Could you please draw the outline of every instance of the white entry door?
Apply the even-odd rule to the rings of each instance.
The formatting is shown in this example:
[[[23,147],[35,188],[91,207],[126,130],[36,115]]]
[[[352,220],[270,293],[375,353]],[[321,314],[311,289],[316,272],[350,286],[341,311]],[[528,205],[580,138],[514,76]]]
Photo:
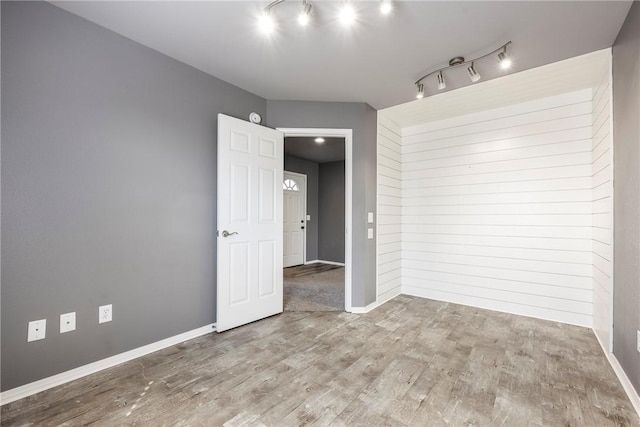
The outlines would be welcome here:
[[[284,230],[283,267],[289,267],[304,264],[305,227],[306,225],[306,175],[285,171],[283,184],[284,214]]]
[[[283,224],[282,205],[283,159],[283,136],[281,132],[224,115],[218,114],[218,171],[217,218],[218,222],[217,267],[217,319],[216,330],[220,332],[279,313],[283,311],[282,253]]]

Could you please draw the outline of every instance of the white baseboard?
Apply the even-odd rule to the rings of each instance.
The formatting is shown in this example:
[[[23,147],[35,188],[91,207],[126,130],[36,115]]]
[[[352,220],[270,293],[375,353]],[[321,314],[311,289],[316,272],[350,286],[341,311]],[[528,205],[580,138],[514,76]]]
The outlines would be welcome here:
[[[215,323],[214,323],[174,336],[119,354],[49,377],[21,386],[0,393],[0,406],[46,390],[83,377],[157,351],[215,331]]]
[[[307,261],[306,260],[305,265],[319,263],[332,265],[345,266],[345,263],[335,262],[334,261],[318,260],[317,259],[315,260]]]
[[[377,300],[372,303],[364,307],[351,307],[351,312],[357,314],[362,314],[367,313],[383,304]]]
[[[609,352],[598,338],[597,339],[606,357],[614,371],[633,406],[637,414],[640,416],[640,396],[636,390],[617,359],[614,354]],[[598,336],[594,331],[594,335]]]

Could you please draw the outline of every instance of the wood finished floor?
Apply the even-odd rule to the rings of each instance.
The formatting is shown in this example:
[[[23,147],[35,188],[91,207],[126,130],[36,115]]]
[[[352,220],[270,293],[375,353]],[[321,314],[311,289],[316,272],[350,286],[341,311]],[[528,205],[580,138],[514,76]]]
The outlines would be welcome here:
[[[417,426],[464,425],[497,426],[587,426],[640,425],[639,420],[590,330],[573,326],[412,297],[400,296],[367,314],[290,312],[220,334],[207,335],[1,407],[2,425],[39,425],[236,426],[255,425],[278,426],[316,425],[347,426],[413,425]]]

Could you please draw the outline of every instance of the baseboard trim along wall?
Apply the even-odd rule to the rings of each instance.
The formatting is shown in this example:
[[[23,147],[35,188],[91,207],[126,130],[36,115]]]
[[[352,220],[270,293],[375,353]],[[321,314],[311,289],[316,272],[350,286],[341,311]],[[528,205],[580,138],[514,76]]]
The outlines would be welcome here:
[[[363,314],[367,313],[380,306],[387,301],[381,302],[377,300],[372,303],[364,307],[352,307],[351,312],[357,314]]]
[[[606,345],[603,344],[595,330],[593,331],[606,357],[624,389],[636,412],[640,417],[640,396],[634,387],[614,354],[609,351]]]
[[[590,319],[577,317],[571,313],[564,314],[549,310],[545,311],[538,308],[530,309],[527,305],[518,306],[488,299],[474,298],[458,295],[448,292],[443,292],[411,286],[402,285],[401,290],[401,294],[456,304],[474,307],[493,311],[512,314],[544,320],[564,323],[587,328],[593,329]]]
[[[215,331],[215,323],[213,323],[193,330],[158,341],[132,350],[109,357],[74,369],[18,387],[0,393],[0,406],[46,390],[89,375],[120,364],[166,348],[183,342]]]
[[[393,294],[389,294],[383,299],[378,299],[374,302],[364,307],[352,307],[352,313],[358,314],[362,314],[367,313],[393,299],[402,294],[399,292]]]
[[[636,411],[640,417],[640,396],[634,387],[615,356],[616,355],[609,353],[607,357],[613,369],[616,374]]]
[[[305,265],[319,263],[333,265],[341,266],[345,266],[345,263],[336,262],[332,261],[320,260],[310,260],[312,261],[307,261],[306,260]]]

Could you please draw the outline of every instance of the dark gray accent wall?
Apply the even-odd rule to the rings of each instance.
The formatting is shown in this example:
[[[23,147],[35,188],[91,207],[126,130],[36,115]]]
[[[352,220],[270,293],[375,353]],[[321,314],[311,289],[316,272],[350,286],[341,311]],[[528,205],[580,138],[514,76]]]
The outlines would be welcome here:
[[[375,274],[376,268],[375,239],[367,239],[367,212],[376,213],[376,141],[377,112],[366,103],[344,103],[301,101],[267,101],[267,125],[271,127],[306,128],[345,128],[353,130],[353,186],[352,203],[353,207],[352,260],[352,306],[363,307],[376,301],[376,287]]]
[[[44,2],[2,2],[2,78],[2,281],[1,285],[2,391],[215,322],[216,239],[216,117],[219,112],[245,119],[252,110],[265,116],[267,101]],[[47,318],[47,339],[27,344],[27,321]],[[76,311],[77,331],[59,335],[59,314]],[[98,325],[98,305],[113,304],[113,322]]]
[[[284,162],[284,167],[285,171],[295,172],[307,175],[307,214],[311,216],[311,220],[306,223],[306,261],[317,260],[318,256],[319,215],[318,208],[319,172],[319,167],[318,163],[296,157],[295,156],[285,155]],[[285,138],[285,145],[287,143]]]
[[[319,189],[318,193],[319,207],[319,230],[318,251],[320,260],[345,263],[345,240],[344,236],[345,224],[345,161],[335,161],[319,164]]]
[[[634,2],[613,47],[613,89],[614,161],[614,305],[613,309],[614,325],[614,334],[613,343],[615,356],[638,392],[640,392],[640,355],[636,348],[636,331],[640,329],[640,2]]]

